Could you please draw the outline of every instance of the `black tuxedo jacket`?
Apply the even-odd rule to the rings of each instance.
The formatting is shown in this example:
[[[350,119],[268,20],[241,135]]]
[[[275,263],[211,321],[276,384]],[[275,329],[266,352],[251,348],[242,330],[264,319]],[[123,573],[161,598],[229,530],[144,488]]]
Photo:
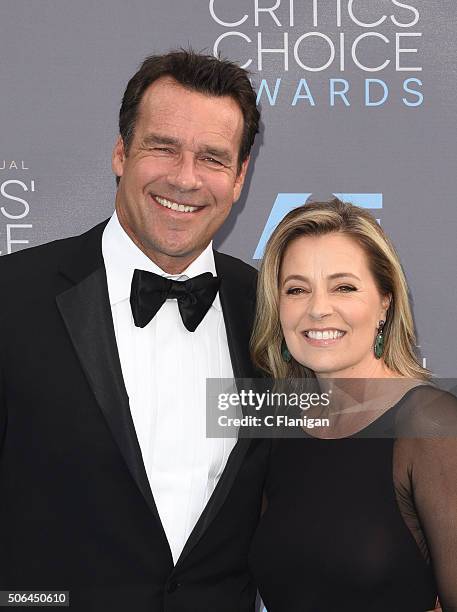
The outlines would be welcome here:
[[[0,314],[0,590],[70,590],[71,610],[91,611],[178,612],[253,612],[256,590],[247,568],[248,547],[259,516],[268,445],[262,440],[238,440],[216,488],[186,544],[175,567],[145,471],[130,412],[116,345],[101,248],[101,237],[106,221],[80,236],[59,241],[0,258],[1,309]],[[222,279],[220,295],[235,377],[255,376],[249,357],[248,345],[253,315],[256,270],[234,258],[215,252],[216,269]]]

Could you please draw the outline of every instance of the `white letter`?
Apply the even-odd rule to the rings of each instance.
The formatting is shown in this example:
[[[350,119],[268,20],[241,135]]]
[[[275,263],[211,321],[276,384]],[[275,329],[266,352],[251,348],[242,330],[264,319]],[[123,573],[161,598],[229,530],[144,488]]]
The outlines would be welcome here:
[[[341,19],[341,12],[342,14],[341,7],[341,0],[337,0],[337,27],[341,27],[342,24]]]
[[[255,0],[255,26],[258,27],[259,25],[259,21],[258,17],[260,12],[269,12],[276,24],[277,25],[281,27],[281,24],[274,13],[274,12],[278,7],[280,4],[281,0],[277,0],[274,6],[270,8],[259,8],[259,0]]]
[[[420,37],[423,35],[420,33],[396,33],[396,71],[422,71],[422,67],[400,67],[400,53],[417,53],[417,49],[400,49],[400,37]]]
[[[334,45],[332,41],[327,35],[317,32],[309,32],[300,36],[297,40],[294,47],[294,56],[297,63],[305,70],[313,72],[316,72],[324,70],[329,67],[332,63],[335,57],[335,49]],[[315,68],[307,66],[302,63],[298,55],[298,48],[303,39],[315,36],[323,39],[327,41],[330,47],[330,57],[326,64],[320,67]]]
[[[20,228],[30,228],[34,227],[30,224],[7,224],[7,253],[10,254],[12,253],[11,246],[13,244],[29,244],[29,240],[12,240],[11,235],[11,229]]]
[[[250,38],[246,34],[239,32],[234,31],[230,31],[222,34],[216,40],[214,44],[213,51],[213,55],[218,58],[218,48],[221,41],[225,38],[229,36],[238,36],[245,39],[248,42],[252,42]],[[252,63],[252,59],[249,59],[245,64],[240,67],[245,69]]]
[[[413,12],[415,16],[413,21],[408,23],[404,23],[397,21],[393,14],[391,15],[391,19],[394,24],[398,27],[404,27],[402,28],[412,27],[418,23],[419,19],[419,11],[412,6],[404,3],[397,0],[392,0],[393,4],[397,6],[405,8]]]
[[[345,67],[345,36],[344,32],[340,32],[340,47],[339,51],[340,61],[340,71],[344,73]]]
[[[290,13],[289,19],[289,23],[290,27],[294,27],[294,0],[290,0],[289,7],[289,15]]]
[[[317,0],[313,0],[313,27],[315,27],[315,29],[318,25],[317,14]]]
[[[255,393],[257,403],[256,410],[260,410],[262,407],[265,400],[265,394],[263,393]]]
[[[262,53],[280,53],[284,54],[284,70],[288,72],[288,33],[284,31],[284,47],[280,49],[262,49],[262,33],[258,31],[258,70],[261,71],[262,69]]]
[[[227,410],[229,406],[227,402],[228,396],[228,394],[226,393],[220,393],[218,397],[218,406],[219,410]]]
[[[325,392],[321,394],[321,405],[326,406],[328,406],[330,403],[330,399],[328,391],[326,394]]]
[[[313,0],[313,27],[318,27],[318,13],[317,0]],[[337,24],[337,28],[341,27],[341,0],[336,0],[337,4],[336,10]]]
[[[214,11],[214,0],[210,0],[209,7],[210,13],[213,19],[219,24],[226,27],[233,27],[238,26],[242,24],[248,19],[248,15],[246,13],[243,18],[236,22],[225,22],[219,19],[216,15]]]
[[[0,209],[4,216],[10,219],[21,219],[27,216],[29,212],[29,206],[27,202],[21,198],[14,196],[5,192],[5,187],[10,184],[17,184],[21,186],[25,191],[28,191],[26,184],[21,181],[17,180],[9,180],[2,183],[0,190],[1,195],[8,199],[19,202],[24,205],[24,212],[17,215],[13,215],[7,212],[5,208],[3,207]],[[19,225],[14,227],[20,227]]]
[[[251,390],[247,391],[244,389],[243,389],[239,392],[238,397],[239,395],[241,405],[244,406],[249,405],[249,393],[253,392]]]
[[[387,16],[385,15],[380,19],[376,22],[371,23],[367,23],[359,21],[354,15],[352,6],[354,1],[355,0],[349,0],[348,5],[348,11],[351,18],[356,24],[362,27],[371,28],[377,27],[381,24],[386,20]]]
[[[384,42],[389,43],[389,39],[385,36],[379,33],[375,32],[368,32],[363,34],[362,34],[355,39],[352,46],[352,58],[355,64],[361,69],[368,72],[374,72],[383,70],[390,62],[390,59],[386,60],[381,66],[372,68],[367,67],[361,64],[356,56],[356,49],[360,40],[370,36],[379,38],[383,40]]]
[[[236,393],[231,393],[229,396],[229,401],[232,406],[239,406],[240,404],[240,398],[238,394]]]

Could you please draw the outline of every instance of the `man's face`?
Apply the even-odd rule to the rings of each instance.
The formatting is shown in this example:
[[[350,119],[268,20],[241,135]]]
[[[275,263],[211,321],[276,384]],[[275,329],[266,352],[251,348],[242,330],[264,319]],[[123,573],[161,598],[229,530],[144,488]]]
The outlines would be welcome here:
[[[243,115],[238,105],[231,97],[215,97],[188,90],[169,77],[162,77],[153,83],[145,92],[141,101],[133,138],[128,153],[124,149],[122,138],[118,139],[113,152],[112,169],[120,178],[116,201],[116,209],[121,225],[138,247],[165,271],[179,273],[203,251],[228,215],[234,202],[239,198],[247,167],[247,160],[238,174],[238,155],[243,129]]]

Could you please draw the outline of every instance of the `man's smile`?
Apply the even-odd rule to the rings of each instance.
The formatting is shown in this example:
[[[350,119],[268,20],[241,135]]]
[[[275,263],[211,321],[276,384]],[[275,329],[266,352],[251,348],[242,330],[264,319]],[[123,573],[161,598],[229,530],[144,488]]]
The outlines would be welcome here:
[[[203,206],[194,206],[184,203],[177,202],[160,196],[151,194],[153,200],[161,206],[177,212],[186,213],[193,213],[205,207]]]

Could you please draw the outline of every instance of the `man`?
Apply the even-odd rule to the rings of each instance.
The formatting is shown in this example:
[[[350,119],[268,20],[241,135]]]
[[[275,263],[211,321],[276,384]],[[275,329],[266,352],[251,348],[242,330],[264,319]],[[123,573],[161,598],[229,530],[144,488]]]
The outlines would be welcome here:
[[[258,518],[268,446],[263,441],[205,439],[205,379],[253,376],[248,346],[253,314],[255,271],[238,260],[212,251],[211,240],[240,196],[259,119],[253,91],[245,72],[234,64],[188,51],[147,58],[127,86],[120,113],[120,133],[111,159],[118,182],[114,217],[83,234],[0,259],[0,281],[7,305],[0,316],[0,590],[69,590],[72,610],[149,611],[252,611],[256,592],[247,568],[248,547]]]

